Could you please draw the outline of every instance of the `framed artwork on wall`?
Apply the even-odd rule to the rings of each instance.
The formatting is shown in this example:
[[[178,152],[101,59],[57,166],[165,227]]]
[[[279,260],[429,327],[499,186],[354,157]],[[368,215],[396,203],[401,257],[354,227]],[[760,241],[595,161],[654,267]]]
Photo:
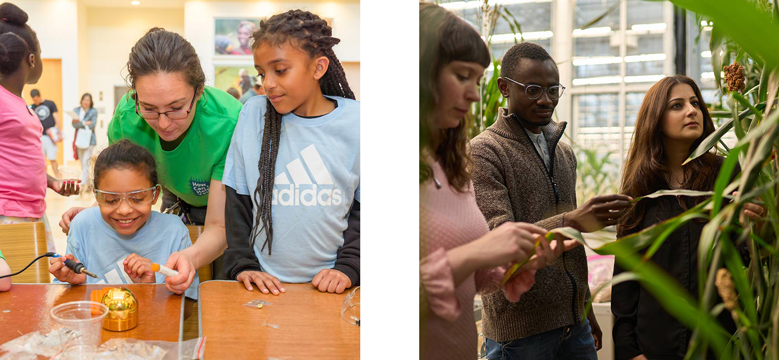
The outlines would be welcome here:
[[[215,18],[214,49],[214,55],[227,56],[251,56],[251,45],[252,35],[259,25],[260,18]]]

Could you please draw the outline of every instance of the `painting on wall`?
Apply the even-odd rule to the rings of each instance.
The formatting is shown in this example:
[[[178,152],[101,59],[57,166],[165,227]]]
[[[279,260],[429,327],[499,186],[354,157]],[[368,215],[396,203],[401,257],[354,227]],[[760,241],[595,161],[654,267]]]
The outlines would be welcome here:
[[[215,19],[215,34],[214,39],[215,55],[242,55],[247,56],[252,54],[251,47],[252,34],[258,28],[260,19],[258,18],[222,18],[220,19]]]
[[[258,29],[260,18],[219,18],[215,20],[215,34],[214,39],[215,55],[252,55],[251,45],[253,32]],[[331,28],[333,24],[333,18],[323,18]]]
[[[254,86],[254,85],[257,80],[257,72],[252,65],[245,66],[215,66],[214,87],[227,92],[231,88],[237,89],[241,96]]]

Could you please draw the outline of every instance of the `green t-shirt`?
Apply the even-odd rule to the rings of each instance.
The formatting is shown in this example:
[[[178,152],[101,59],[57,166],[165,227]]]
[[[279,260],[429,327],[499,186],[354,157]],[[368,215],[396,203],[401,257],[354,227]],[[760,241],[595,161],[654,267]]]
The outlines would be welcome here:
[[[5,260],[4,255],[3,257],[1,250],[0,253],[0,258],[4,260]]]
[[[188,132],[180,144],[173,151],[166,151],[162,149],[159,136],[147,123],[144,119],[135,113],[135,101],[127,93],[120,101],[108,128],[108,136],[110,145],[124,138],[148,150],[153,156],[157,164],[157,171],[160,184],[192,206],[206,206],[211,179],[222,181],[226,155],[242,106],[240,102],[226,92],[206,86],[202,95],[195,105],[195,116]]]

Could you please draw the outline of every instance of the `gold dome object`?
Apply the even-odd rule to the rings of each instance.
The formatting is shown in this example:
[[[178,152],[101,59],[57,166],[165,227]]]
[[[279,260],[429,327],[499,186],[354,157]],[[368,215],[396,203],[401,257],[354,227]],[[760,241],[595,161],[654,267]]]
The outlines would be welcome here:
[[[110,331],[125,331],[130,330],[136,327],[138,323],[138,301],[132,292],[126,288],[112,288],[107,290],[101,302],[108,307],[109,311],[103,323],[103,328]]]

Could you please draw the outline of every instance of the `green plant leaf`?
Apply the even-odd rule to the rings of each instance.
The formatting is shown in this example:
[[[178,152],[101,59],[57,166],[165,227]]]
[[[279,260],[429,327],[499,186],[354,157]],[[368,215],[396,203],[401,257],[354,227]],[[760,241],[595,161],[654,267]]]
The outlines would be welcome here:
[[[620,5],[623,0],[619,1],[613,5],[603,13],[587,23],[581,27],[582,30],[586,29],[596,24],[613,12],[618,9]]]
[[[714,191],[701,191],[680,189],[678,190],[659,190],[651,194],[635,198],[630,203],[635,203],[644,199],[648,199],[657,198],[663,196],[686,196],[693,197],[706,196],[710,196],[714,195]]]
[[[715,131],[704,139],[698,147],[694,150],[690,156],[682,165],[685,165],[690,162],[699,157],[710,150],[733,126],[733,119],[731,119],[721,126]]]
[[[556,234],[559,234],[566,238],[576,240],[586,246],[586,243],[580,232],[570,227],[559,228],[553,229],[546,233],[543,237],[539,236],[535,243],[534,248],[539,248],[541,241],[550,241],[554,240]],[[516,275],[517,270],[529,262],[531,256],[535,254],[535,249],[526,260],[521,263],[512,265],[505,273],[500,286],[503,287],[512,278]]]

